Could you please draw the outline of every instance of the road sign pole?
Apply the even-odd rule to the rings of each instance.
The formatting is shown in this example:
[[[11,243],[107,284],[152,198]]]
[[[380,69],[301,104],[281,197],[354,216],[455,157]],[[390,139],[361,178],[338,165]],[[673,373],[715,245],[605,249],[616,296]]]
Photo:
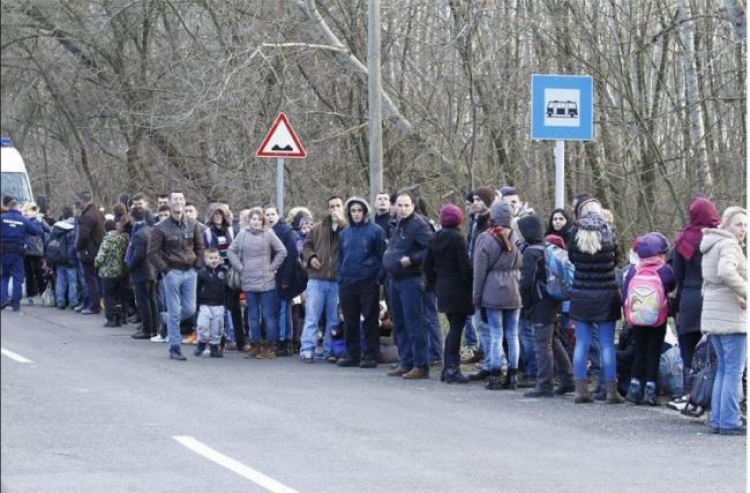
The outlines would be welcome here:
[[[565,141],[561,140],[556,140],[554,152],[555,160],[555,208],[565,208],[564,172],[565,164]]]
[[[277,192],[276,190],[277,198],[277,209],[279,217],[282,218],[284,217],[284,158],[277,158]]]

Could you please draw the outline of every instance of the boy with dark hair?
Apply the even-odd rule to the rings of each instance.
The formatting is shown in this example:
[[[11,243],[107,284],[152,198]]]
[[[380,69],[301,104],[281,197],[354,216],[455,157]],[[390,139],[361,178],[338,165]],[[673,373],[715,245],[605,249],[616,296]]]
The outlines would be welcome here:
[[[218,348],[223,332],[225,308],[224,304],[227,279],[227,270],[224,266],[218,248],[210,247],[205,250],[204,259],[205,266],[198,271],[197,280],[197,292],[198,314],[197,321],[198,343],[194,355],[200,358],[208,343],[210,350],[210,357],[215,358],[224,357]]]

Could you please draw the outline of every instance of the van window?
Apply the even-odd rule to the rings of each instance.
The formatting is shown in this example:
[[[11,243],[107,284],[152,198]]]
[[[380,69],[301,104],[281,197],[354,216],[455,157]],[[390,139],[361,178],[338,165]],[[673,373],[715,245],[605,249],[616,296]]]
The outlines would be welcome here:
[[[0,182],[0,194],[4,196],[9,195],[22,202],[29,202],[33,200],[29,193],[30,188],[26,174],[19,172],[3,172]]]

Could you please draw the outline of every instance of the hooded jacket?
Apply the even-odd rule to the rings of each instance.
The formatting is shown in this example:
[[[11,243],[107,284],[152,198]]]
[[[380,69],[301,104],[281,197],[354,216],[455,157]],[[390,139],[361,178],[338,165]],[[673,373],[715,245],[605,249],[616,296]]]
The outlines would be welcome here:
[[[227,256],[232,266],[240,272],[241,285],[243,292],[266,292],[276,289],[275,276],[287,255],[286,249],[281,241],[271,229],[257,229],[248,228],[240,231],[227,250]]]
[[[349,226],[339,234],[339,249],[337,271],[337,281],[343,286],[361,282],[376,282],[386,247],[386,232],[371,220],[371,209],[367,201],[359,197],[351,197],[345,204],[345,212]],[[350,207],[354,204],[360,204],[365,212],[362,222],[356,224],[351,218]]]
[[[520,308],[522,306],[519,288],[519,278],[522,261],[522,256],[511,240],[512,247],[510,252],[505,250],[488,230],[478,237],[475,248],[473,262],[474,274],[472,296],[474,305],[486,308],[511,310]]]
[[[703,309],[701,319],[701,331],[704,333],[722,335],[747,332],[746,308],[742,308],[741,304],[747,302],[747,266],[746,259],[739,244],[731,232],[721,229],[708,228],[703,230],[703,235],[699,248],[703,255],[702,271],[703,279]]]
[[[385,271],[391,279],[398,280],[422,275],[422,268],[428,245],[432,235],[432,230],[429,224],[423,217],[416,213],[413,213],[407,217],[398,221],[392,230],[388,246],[383,258],[383,266]],[[408,256],[411,262],[408,267],[403,267],[400,261],[403,256]]]
[[[518,230],[527,246],[523,252],[521,275],[519,286],[523,307],[523,317],[532,323],[543,324],[553,323],[556,319],[561,303],[548,295],[541,285],[546,282],[547,276],[545,257],[545,244],[543,238],[543,226],[540,219],[534,215],[519,218],[517,224]]]
[[[424,264],[424,270],[428,284],[434,284],[437,298],[438,310],[443,313],[470,314],[474,312],[471,295],[473,276],[471,261],[468,256],[467,241],[456,227],[443,227],[429,242]]]

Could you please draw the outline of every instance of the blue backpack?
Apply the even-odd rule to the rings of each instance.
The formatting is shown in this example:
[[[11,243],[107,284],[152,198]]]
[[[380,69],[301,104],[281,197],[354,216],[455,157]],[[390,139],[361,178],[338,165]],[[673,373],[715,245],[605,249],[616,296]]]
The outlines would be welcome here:
[[[535,245],[535,248],[543,249],[546,274],[546,279],[541,284],[541,288],[552,298],[559,301],[564,301],[569,299],[570,292],[572,291],[575,268],[568,256],[568,251],[553,244],[546,244],[544,247]]]

